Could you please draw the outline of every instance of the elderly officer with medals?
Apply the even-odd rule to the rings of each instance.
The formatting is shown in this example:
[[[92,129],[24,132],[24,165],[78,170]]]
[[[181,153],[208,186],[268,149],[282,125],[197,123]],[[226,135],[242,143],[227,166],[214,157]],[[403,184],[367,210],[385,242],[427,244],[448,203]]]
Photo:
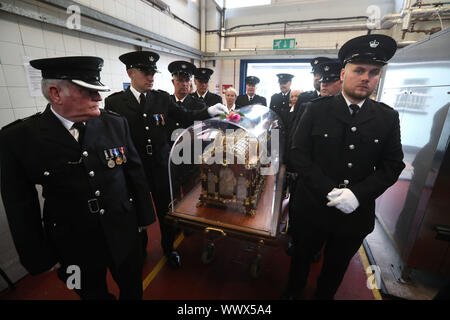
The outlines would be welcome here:
[[[374,229],[375,207],[375,199],[395,183],[404,167],[398,113],[390,107],[382,103],[371,100],[369,97],[377,86],[382,68],[395,53],[397,45],[391,37],[383,35],[367,35],[348,40],[339,51],[339,58],[345,67],[341,72],[343,87],[341,94],[320,98],[310,102],[306,108],[295,133],[290,154],[290,161],[294,170],[299,176],[295,193],[298,203],[291,232],[295,250],[291,263],[288,286],[283,298],[297,298],[305,286],[313,256],[324,246],[324,262],[319,276],[315,298],[320,299],[332,299],[340,285],[348,265],[360,246],[363,240]]]
[[[1,130],[1,176],[2,196],[13,239],[22,264],[33,275],[42,273],[60,265],[57,276],[65,283],[75,267],[79,272],[81,282],[74,289],[82,299],[108,299],[115,298],[108,291],[105,274],[108,268],[120,288],[120,299],[142,299],[142,250],[137,231],[156,221],[148,187],[142,164],[134,146],[127,120],[115,113],[99,109],[100,96],[98,92],[110,90],[100,82],[100,72],[104,60],[96,57],[63,57],[29,61],[32,67],[42,70],[42,91],[49,103],[44,112],[10,124]],[[42,221],[38,194],[34,185],[41,185],[44,204]]]
[[[148,182],[151,187],[153,198],[157,212],[161,234],[161,244],[163,251],[167,258],[170,266],[178,269],[181,265],[181,258],[179,252],[174,249],[173,245],[176,234],[176,229],[167,224],[164,217],[166,216],[170,199],[168,175],[168,159],[170,148],[169,144],[170,134],[168,124],[172,119],[186,126],[190,125],[195,120],[203,120],[220,113],[212,107],[208,109],[204,107],[194,111],[181,109],[172,102],[168,93],[160,90],[152,90],[154,79],[154,75],[157,71],[156,63],[159,59],[159,54],[149,51],[136,51],[121,55],[119,59],[125,64],[127,72],[131,80],[131,86],[125,91],[114,93],[105,100],[105,108],[116,112],[122,115],[127,119],[130,126],[131,135],[139,155],[142,161]],[[147,243],[147,233],[143,232],[142,237],[145,246]]]
[[[254,76],[247,76],[245,79],[246,89],[246,93],[238,96],[235,103],[236,105],[236,109],[249,105],[258,104],[265,106],[267,106],[266,98],[263,97],[256,94],[256,87],[260,80],[258,77]]]
[[[208,90],[208,86],[210,78],[214,71],[208,68],[196,68],[194,72],[194,82],[197,88],[196,92],[190,94],[194,97],[204,101],[207,107],[212,106],[218,103],[222,104],[222,98],[218,95],[213,93]]]

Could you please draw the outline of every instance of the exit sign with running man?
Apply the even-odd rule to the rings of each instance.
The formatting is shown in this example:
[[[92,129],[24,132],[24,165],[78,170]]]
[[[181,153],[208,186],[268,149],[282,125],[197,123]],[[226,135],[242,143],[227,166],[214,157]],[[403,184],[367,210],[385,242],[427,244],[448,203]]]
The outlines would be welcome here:
[[[296,40],[293,38],[291,39],[281,39],[273,40],[273,48],[274,50],[285,49],[294,49],[296,44]]]

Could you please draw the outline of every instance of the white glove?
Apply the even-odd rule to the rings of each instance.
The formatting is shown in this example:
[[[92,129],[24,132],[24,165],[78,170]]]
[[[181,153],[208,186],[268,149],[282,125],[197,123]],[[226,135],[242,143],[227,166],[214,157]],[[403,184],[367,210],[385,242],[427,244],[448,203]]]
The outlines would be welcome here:
[[[211,117],[217,116],[228,112],[228,108],[224,105],[220,103],[218,103],[212,106],[207,109],[208,113]]]
[[[335,188],[327,195],[327,199],[330,200],[326,205],[330,207],[334,206],[335,207],[344,213],[349,214],[356,210],[359,206],[359,201],[350,189],[346,188],[339,189]]]

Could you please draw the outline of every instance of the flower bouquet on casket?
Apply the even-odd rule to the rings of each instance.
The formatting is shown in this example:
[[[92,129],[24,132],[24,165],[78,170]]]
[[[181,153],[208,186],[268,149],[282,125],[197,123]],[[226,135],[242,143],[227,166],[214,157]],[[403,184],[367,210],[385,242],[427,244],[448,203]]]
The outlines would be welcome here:
[[[225,113],[221,115],[220,116],[221,119],[225,119],[227,120],[235,123],[239,123],[241,120],[245,115],[242,113],[238,111],[231,111],[233,112]]]

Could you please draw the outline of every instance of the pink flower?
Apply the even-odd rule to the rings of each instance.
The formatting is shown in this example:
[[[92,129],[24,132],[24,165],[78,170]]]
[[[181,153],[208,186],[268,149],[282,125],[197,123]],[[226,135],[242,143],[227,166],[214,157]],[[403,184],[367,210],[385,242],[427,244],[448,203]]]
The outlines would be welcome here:
[[[227,120],[237,123],[241,120],[241,115],[237,113],[230,113],[226,118]]]

